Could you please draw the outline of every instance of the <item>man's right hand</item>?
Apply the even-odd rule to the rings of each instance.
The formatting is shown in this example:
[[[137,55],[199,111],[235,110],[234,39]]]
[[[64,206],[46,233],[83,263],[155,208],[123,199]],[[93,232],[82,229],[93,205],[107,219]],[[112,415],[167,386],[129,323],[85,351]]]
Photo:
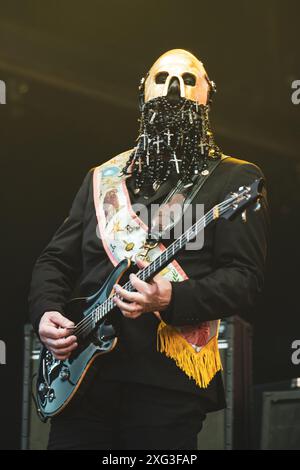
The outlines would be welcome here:
[[[74,323],[69,320],[60,313],[55,311],[51,311],[49,312],[45,312],[40,321],[39,328],[39,335],[41,340],[47,349],[51,351],[56,359],[61,360],[65,360],[70,356],[72,351],[76,349],[78,345],[76,336],[72,335],[72,330],[68,329],[74,327]]]

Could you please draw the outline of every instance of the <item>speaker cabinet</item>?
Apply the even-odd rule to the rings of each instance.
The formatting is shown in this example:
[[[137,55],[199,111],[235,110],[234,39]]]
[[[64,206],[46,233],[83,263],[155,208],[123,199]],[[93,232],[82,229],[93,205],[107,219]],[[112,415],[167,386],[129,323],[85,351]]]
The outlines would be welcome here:
[[[24,328],[24,361],[23,384],[23,395],[22,418],[21,450],[44,450],[47,448],[48,438],[50,427],[50,422],[44,423],[39,419],[36,411],[32,391],[33,383],[38,370],[39,356],[41,345],[37,337],[34,333],[31,325],[27,324]]]
[[[263,397],[262,434],[261,441],[261,450],[300,450],[300,390],[289,391],[282,391],[264,392]]]
[[[223,377],[226,395],[227,408],[219,412],[208,414],[203,426],[203,430],[199,433],[198,440],[198,450],[221,450],[248,449],[252,447],[251,438],[251,424],[250,420],[252,403],[252,327],[247,323],[238,317],[233,317],[221,323],[219,339],[219,346],[223,367]]]

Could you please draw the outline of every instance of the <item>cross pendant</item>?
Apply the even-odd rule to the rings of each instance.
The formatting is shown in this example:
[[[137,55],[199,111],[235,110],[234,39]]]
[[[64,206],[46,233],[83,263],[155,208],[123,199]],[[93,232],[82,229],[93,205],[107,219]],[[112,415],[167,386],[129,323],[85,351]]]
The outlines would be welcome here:
[[[169,129],[168,128],[168,132],[163,134],[166,135],[168,140],[168,146],[172,145],[171,144],[171,137],[172,137],[175,135],[171,133]]]
[[[180,173],[179,166],[179,162],[182,162],[182,160],[179,160],[176,155],[176,153],[174,153],[174,159],[170,161],[175,163],[175,165],[177,173],[178,174]]]
[[[141,134],[140,138],[143,138],[143,148],[145,152],[146,149],[147,135],[148,134],[144,133],[142,134]]]
[[[205,154],[205,150],[206,146],[202,141],[199,145],[199,146],[201,149],[201,155],[204,155]]]
[[[155,141],[153,145],[155,145],[157,149],[157,154],[161,153],[160,152],[160,143],[164,142],[158,137],[160,136],[157,136],[157,140]]]

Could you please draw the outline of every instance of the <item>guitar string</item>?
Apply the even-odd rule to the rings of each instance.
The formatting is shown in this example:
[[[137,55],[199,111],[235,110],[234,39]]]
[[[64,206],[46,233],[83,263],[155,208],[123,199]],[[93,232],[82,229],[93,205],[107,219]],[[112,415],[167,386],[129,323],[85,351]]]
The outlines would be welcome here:
[[[225,212],[237,198],[237,196],[224,202],[210,210],[208,214],[207,214],[192,226],[189,230],[173,243],[157,258],[149,265],[137,274],[137,276],[144,281],[145,275],[151,277],[151,270],[161,267],[156,265],[158,261],[162,262],[162,258],[166,257],[166,262],[169,255],[172,256],[177,251],[181,249],[188,242],[198,234],[196,233],[202,230],[215,219],[214,212],[218,209]],[[113,300],[117,295],[114,295],[98,306],[89,314],[75,326],[73,334],[79,337],[85,333],[90,327],[94,328],[94,323],[97,323],[115,307]],[[123,287],[123,289],[128,290],[132,289],[131,283],[127,282]],[[98,319],[95,321],[95,316]],[[241,193],[239,197],[242,197]]]

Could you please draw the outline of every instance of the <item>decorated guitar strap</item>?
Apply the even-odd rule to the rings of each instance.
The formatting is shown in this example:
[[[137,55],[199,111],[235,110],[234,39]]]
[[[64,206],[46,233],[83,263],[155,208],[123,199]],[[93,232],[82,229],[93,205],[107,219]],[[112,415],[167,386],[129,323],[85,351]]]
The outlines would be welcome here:
[[[148,228],[137,215],[132,207],[126,184],[126,177],[121,174],[131,152],[131,150],[114,158],[95,169],[93,185],[95,206],[97,217],[99,234],[106,252],[113,265],[117,266],[125,257],[134,259],[138,256],[142,256],[149,262],[153,261],[166,249],[161,242],[151,250],[147,249]],[[157,332],[157,349],[175,361],[177,366],[196,382],[199,387],[207,388],[214,376],[222,367],[218,346],[218,339],[219,321],[206,322],[197,326],[175,327],[166,324],[161,320]],[[159,274],[171,282],[183,282],[189,278],[177,262],[173,261]],[[202,186],[207,178],[218,165],[215,161],[210,172],[205,173],[200,184],[195,183],[196,189],[192,189],[193,196],[189,196],[189,203]],[[173,191],[169,197],[176,199],[181,188],[179,187]]]

